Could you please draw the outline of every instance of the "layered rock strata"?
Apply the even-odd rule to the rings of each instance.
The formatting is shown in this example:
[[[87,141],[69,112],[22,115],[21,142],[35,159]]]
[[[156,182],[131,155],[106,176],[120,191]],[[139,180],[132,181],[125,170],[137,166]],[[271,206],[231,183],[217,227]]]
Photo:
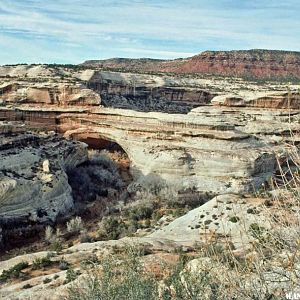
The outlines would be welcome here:
[[[15,130],[19,126],[15,123],[11,133],[8,128],[7,124],[1,128],[6,127],[6,130],[1,130],[0,139],[0,227],[6,229],[10,229],[14,228],[14,224],[25,225],[32,223],[54,222],[60,215],[64,215],[73,208],[73,200],[66,172],[69,168],[73,168],[87,159],[87,154],[86,145],[79,142],[67,141],[54,134],[36,134],[27,132]]]
[[[107,72],[96,72],[87,80],[87,86],[101,95],[103,105],[107,107],[124,108],[147,112],[151,111],[155,111],[171,113],[186,113],[196,106],[208,104],[215,94],[203,88],[191,87],[184,86],[184,82],[169,81],[157,76]]]
[[[252,49],[254,50],[226,51],[206,51],[192,57],[184,59],[167,60],[139,59],[125,59],[119,58],[104,60],[99,60],[87,61],[83,63],[84,66],[105,68],[111,70],[121,70],[129,72],[167,72],[191,74],[191,73],[210,74],[228,76],[245,76],[257,78],[283,78],[287,79],[296,78],[300,79],[300,52],[270,50]]]
[[[21,106],[13,109],[5,108],[0,109],[0,119],[23,120],[24,124],[30,128],[48,127],[63,133],[69,138],[86,140],[88,136],[115,142],[123,148],[130,158],[132,171],[138,177],[148,178],[157,177],[164,181],[175,185],[182,190],[193,189],[199,192],[211,194],[242,193],[258,187],[269,177],[273,174],[276,167],[276,161],[274,153],[278,144],[288,140],[290,131],[298,131],[299,111],[267,110],[253,110],[245,108],[237,110],[233,108],[211,107],[199,107],[187,115],[177,115],[158,113],[145,113],[123,110],[101,108],[95,109],[81,108],[81,109],[45,107],[38,109],[27,106]],[[298,139],[296,134],[293,139]]]
[[[39,84],[27,82],[18,83],[14,82],[7,82],[0,85],[0,98],[2,103],[33,103],[41,105],[45,104],[64,105],[100,105],[101,101],[100,95],[96,93],[89,89],[79,86],[81,85],[63,84]]]
[[[291,87],[289,91],[281,85],[261,87],[249,83],[246,88],[244,81],[208,80],[204,79],[109,72],[85,69],[76,71],[62,67],[30,66],[0,68],[2,84],[0,88],[0,97],[2,101],[0,109],[0,121],[20,122],[22,126],[7,124],[1,125],[1,134],[16,132],[20,130],[49,131],[53,130],[63,134],[68,138],[83,140],[99,140],[99,145],[109,141],[117,143],[127,153],[131,163],[131,171],[137,181],[133,188],[137,189],[147,182],[158,181],[175,186],[184,195],[193,194],[206,200],[215,195],[233,193],[245,193],[257,188],[274,173],[276,166],[275,152],[280,150],[282,143],[292,141],[299,144],[299,93],[296,86]],[[22,147],[18,157],[24,156],[30,162],[39,163],[44,170],[51,170],[52,161],[44,153],[45,161],[38,160],[40,149],[31,150],[30,142],[26,142],[29,150]],[[101,100],[103,105],[135,108],[137,110],[156,110],[180,112],[182,107],[189,108],[190,112],[186,114],[169,114],[158,112],[143,112],[99,106]],[[13,186],[11,180],[8,180],[3,189]],[[39,185],[44,194],[52,193]],[[63,142],[63,149],[68,148],[69,142]],[[222,83],[224,85],[216,92],[217,86]],[[36,207],[30,202],[32,197],[28,201],[28,206]],[[35,219],[37,213],[30,212]],[[60,161],[67,161],[65,155]],[[55,181],[58,186],[63,183]],[[16,191],[15,198],[20,197]],[[24,168],[30,168],[25,163]],[[37,82],[37,75],[41,83]],[[11,195],[11,202],[15,201]]]

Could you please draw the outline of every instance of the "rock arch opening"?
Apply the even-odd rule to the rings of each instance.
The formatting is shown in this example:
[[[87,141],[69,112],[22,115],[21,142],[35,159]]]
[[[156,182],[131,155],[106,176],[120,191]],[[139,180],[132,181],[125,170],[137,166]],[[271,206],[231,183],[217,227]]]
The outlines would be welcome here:
[[[88,149],[91,150],[99,150],[97,151],[106,150],[112,152],[116,151],[124,153],[124,155],[127,155],[124,149],[117,143],[107,138],[99,136],[100,135],[95,134],[91,134],[87,135],[86,134],[82,135],[77,135],[74,137],[75,139],[85,143],[88,145]]]
[[[96,133],[73,134],[73,139],[86,143],[88,146],[88,160],[75,168],[68,171],[68,180],[71,187],[74,200],[76,213],[88,218],[93,217],[102,217],[108,209],[115,206],[120,201],[125,201],[127,197],[127,187],[132,181],[132,177],[130,173],[130,160],[125,150],[117,143]]]

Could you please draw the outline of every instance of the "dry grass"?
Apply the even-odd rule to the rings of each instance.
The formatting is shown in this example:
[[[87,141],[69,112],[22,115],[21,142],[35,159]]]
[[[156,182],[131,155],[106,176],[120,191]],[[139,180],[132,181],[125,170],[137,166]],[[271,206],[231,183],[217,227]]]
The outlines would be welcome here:
[[[243,299],[247,300],[284,299],[286,294],[300,291],[300,178],[299,174],[300,166],[299,150],[296,146],[290,145],[284,160],[282,155],[278,155],[278,173],[269,183],[269,188],[262,193],[265,198],[258,219],[263,214],[270,226],[265,227],[254,224],[244,233],[255,239],[236,249],[229,236],[220,239],[216,236],[198,249],[196,259],[183,259],[174,267],[163,267],[163,273],[159,278],[150,272],[143,272],[142,256],[135,256],[111,257],[108,269],[102,265],[101,272],[86,278],[87,282],[75,285],[70,291],[70,299],[180,299]],[[133,259],[138,266],[131,264],[126,264]],[[109,286],[104,286],[109,275]],[[150,289],[152,294],[148,294]],[[125,264],[126,268],[121,267]]]

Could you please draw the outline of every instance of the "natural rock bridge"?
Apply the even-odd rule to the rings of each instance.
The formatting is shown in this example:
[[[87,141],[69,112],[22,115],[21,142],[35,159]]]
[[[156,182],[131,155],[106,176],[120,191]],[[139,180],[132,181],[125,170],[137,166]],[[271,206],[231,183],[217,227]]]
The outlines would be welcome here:
[[[192,189],[205,194],[244,193],[258,187],[274,172],[276,165],[274,143],[281,139],[287,139],[288,125],[288,116],[299,118],[299,111],[285,112],[281,110],[252,110],[248,108],[230,108],[207,106],[196,108],[186,115],[176,115],[160,113],[145,113],[126,110],[98,107],[89,108],[83,107],[65,108],[46,106],[38,109],[24,105],[19,107],[9,108],[0,108],[0,120],[21,121],[30,129],[47,130],[54,130],[63,134],[67,137],[85,141],[89,138],[113,141],[120,145],[127,153],[131,161],[131,170],[136,175],[154,175],[181,190]]]

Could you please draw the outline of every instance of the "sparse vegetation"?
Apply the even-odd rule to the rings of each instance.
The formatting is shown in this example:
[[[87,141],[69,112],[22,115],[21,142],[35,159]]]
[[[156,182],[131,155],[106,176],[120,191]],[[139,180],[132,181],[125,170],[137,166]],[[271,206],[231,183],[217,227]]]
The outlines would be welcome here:
[[[72,219],[68,222],[67,223],[67,231],[70,233],[80,233],[80,231],[84,229],[83,221],[82,221],[81,217],[78,216]]]
[[[108,197],[108,189],[113,189],[116,191],[120,191],[121,188],[124,187],[124,183],[122,179],[119,174],[118,168],[115,162],[110,159],[104,152],[100,153],[96,153],[90,158],[89,162],[82,165],[68,172],[69,182],[73,189],[73,193],[75,200],[80,201],[94,201],[98,197]]]
[[[136,254],[131,254],[121,265],[111,258],[105,260],[102,265],[102,274],[94,270],[89,275],[82,285],[73,285],[69,290],[68,300],[95,299],[105,299],[109,300],[118,299],[129,299],[136,300],[145,299],[154,300],[158,299],[158,295],[157,283],[153,275],[146,273],[143,267],[140,263]]]
[[[22,272],[25,269],[29,266],[28,262],[21,262],[19,263],[7,270],[4,270],[0,276],[0,283],[3,283],[9,280],[14,279],[20,278],[26,276],[26,274]]]
[[[62,242],[59,240],[55,240],[50,246],[50,250],[53,251],[58,252],[58,253],[62,251],[63,247]]]
[[[59,261],[59,269],[62,270],[68,270],[70,266],[70,265],[63,257],[63,259]]]
[[[250,215],[258,220],[264,216],[268,216],[268,225],[271,221],[271,226],[265,227],[260,223],[253,222],[249,228],[248,236],[253,238],[250,243],[246,241],[237,248],[237,244],[228,237],[221,237],[215,236],[197,249],[196,256],[186,256],[179,252],[181,258],[175,266],[164,266],[163,271],[159,275],[146,271],[146,266],[143,262],[143,254],[130,252],[123,256],[118,252],[112,257],[105,261],[100,262],[100,267],[96,264],[93,270],[85,280],[84,284],[75,285],[70,288],[68,299],[123,299],[165,299],[242,299],[249,300],[282,299],[287,292],[300,290],[300,257],[299,252],[300,230],[299,219],[297,214],[300,210],[300,198],[298,188],[300,183],[299,172],[293,168],[293,172],[281,171],[281,177],[276,181],[281,183],[276,188],[285,192],[278,195],[286,195],[272,200],[272,205],[267,201],[263,201],[264,204],[247,210]],[[146,207],[140,208],[141,202],[128,207],[125,211],[128,218],[130,218],[131,210],[139,217],[133,219],[137,222],[148,216],[148,202]],[[239,223],[242,229],[243,224],[237,213],[228,219],[228,223]],[[109,231],[119,227],[118,219],[109,219]],[[155,195],[151,207],[154,211],[159,206]],[[268,193],[264,192],[260,197],[267,197]],[[300,166],[299,159],[293,165]],[[156,214],[152,212],[151,218]]]
[[[232,217],[228,220],[233,223],[236,223],[240,220],[239,217],[235,216]]]
[[[43,268],[51,266],[53,263],[50,258],[49,256],[46,256],[41,258],[37,258],[33,261],[32,265],[32,269],[34,270],[37,270]]]
[[[80,274],[73,269],[71,268],[70,268],[67,270],[66,279],[65,283],[69,283],[75,280]]]
[[[52,280],[51,278],[45,278],[43,281],[44,284],[47,284],[53,281]]]
[[[51,226],[47,226],[45,230],[45,240],[49,243],[52,241],[54,236],[52,235],[54,235],[53,232],[53,228]]]

